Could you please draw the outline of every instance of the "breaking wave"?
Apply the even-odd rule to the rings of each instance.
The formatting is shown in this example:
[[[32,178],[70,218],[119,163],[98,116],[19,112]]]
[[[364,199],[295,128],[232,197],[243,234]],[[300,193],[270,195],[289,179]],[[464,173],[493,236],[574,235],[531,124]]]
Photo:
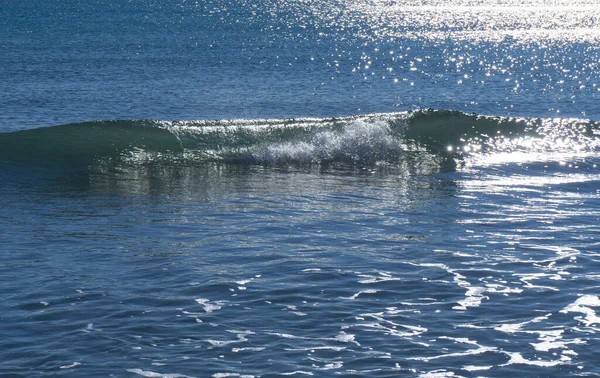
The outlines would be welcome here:
[[[453,169],[457,164],[492,164],[521,159],[546,160],[565,156],[596,155],[600,148],[600,129],[597,122],[579,119],[519,118],[487,116],[442,110],[421,110],[413,112],[374,114],[335,118],[272,119],[199,121],[175,121],[137,120],[99,121],[71,124],[0,134],[0,158],[5,161],[38,162],[58,162],[68,164],[89,164],[100,161],[110,161],[135,164],[154,162],[182,163],[223,162],[235,164],[283,165],[294,164],[339,164],[368,166],[404,164],[408,161],[427,161],[444,169]]]

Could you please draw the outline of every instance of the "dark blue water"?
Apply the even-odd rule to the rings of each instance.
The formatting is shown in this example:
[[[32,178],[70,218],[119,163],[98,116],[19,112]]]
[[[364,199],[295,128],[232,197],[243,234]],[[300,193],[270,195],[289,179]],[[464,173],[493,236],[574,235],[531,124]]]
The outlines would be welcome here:
[[[0,5],[0,322],[0,376],[250,377],[301,376],[434,377],[599,376],[597,360],[600,298],[600,127],[599,6],[593,1],[560,2],[372,1],[308,2],[290,1],[228,1],[10,2]]]
[[[121,119],[195,119],[312,117],[335,116],[428,108],[449,109],[495,115],[598,117],[600,51],[597,42],[597,4],[591,0],[560,2],[551,6],[540,0],[526,2],[513,9],[495,1],[472,5],[465,2],[364,2],[236,1],[214,0],[206,1],[121,1],[111,4],[100,1],[48,1],[8,2],[1,7],[2,89],[0,122],[4,129],[18,129],[94,120]]]

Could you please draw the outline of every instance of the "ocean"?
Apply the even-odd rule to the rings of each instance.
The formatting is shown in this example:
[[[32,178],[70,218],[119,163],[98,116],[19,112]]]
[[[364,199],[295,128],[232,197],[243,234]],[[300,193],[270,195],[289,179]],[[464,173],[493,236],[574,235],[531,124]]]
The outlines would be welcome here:
[[[5,1],[0,4],[0,371],[2,377],[369,377],[599,377],[600,321],[600,4],[595,0],[118,0]]]

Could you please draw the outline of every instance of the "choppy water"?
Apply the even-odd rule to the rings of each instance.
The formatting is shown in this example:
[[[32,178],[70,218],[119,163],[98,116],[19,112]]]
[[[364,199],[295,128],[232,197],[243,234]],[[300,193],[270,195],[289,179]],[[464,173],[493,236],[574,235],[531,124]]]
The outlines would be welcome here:
[[[0,6],[0,192],[0,376],[260,377],[285,376],[414,376],[418,377],[599,376],[597,360],[600,295],[600,165],[598,7],[594,1],[396,2],[354,0],[334,2],[275,1],[137,2],[10,2]]]

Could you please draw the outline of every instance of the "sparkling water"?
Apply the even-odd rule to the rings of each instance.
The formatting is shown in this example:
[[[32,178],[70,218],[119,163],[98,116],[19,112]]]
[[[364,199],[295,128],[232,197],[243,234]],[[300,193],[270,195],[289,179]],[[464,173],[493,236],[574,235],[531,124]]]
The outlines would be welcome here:
[[[424,377],[597,376],[600,321],[600,87],[600,7],[595,0],[454,0],[365,0],[47,1],[35,0],[0,4],[0,310],[0,376],[148,377],[407,376]]]

